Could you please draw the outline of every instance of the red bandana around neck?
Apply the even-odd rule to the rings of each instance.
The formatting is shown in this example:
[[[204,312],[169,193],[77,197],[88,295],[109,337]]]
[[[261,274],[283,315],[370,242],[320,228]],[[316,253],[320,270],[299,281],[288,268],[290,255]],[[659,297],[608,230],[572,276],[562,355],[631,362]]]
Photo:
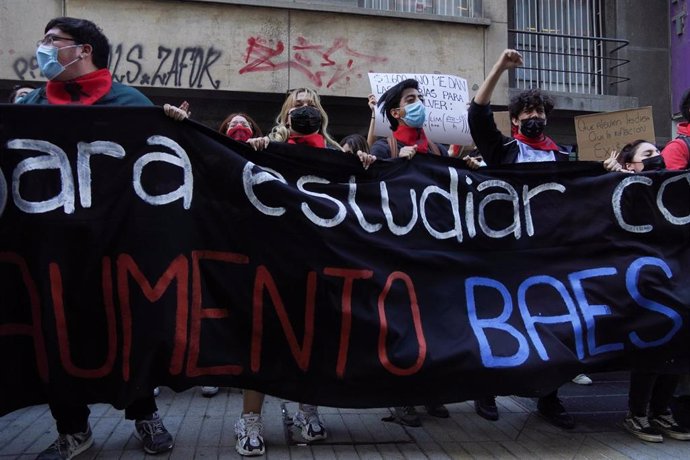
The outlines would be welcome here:
[[[313,147],[322,148],[326,148],[326,142],[324,136],[318,133],[313,133],[313,134],[298,136],[290,136],[286,143],[293,144],[301,144],[308,145]]]
[[[519,131],[519,127],[511,124],[511,128],[513,137],[517,140],[531,147],[536,150],[549,151],[560,151],[560,147],[549,137],[543,134],[537,138],[530,138],[524,135]]]
[[[428,141],[423,129],[421,128],[414,128],[401,124],[399,124],[397,129],[393,133],[394,138],[405,146],[412,146],[417,145],[417,153],[428,153]]]
[[[678,129],[678,134],[688,136],[690,136],[690,124],[687,122],[683,122],[678,125],[677,131]]]
[[[46,88],[47,97],[50,104],[68,104],[91,105],[100,99],[108,93],[112,86],[112,77],[108,69],[104,68],[87,74],[70,81],[48,81]]]

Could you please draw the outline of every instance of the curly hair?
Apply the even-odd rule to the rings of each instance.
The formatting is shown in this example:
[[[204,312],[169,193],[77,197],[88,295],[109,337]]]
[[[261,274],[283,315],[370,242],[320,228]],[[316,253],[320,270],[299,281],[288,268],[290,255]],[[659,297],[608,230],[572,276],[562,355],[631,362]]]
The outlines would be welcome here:
[[[548,117],[554,107],[554,101],[547,95],[542,93],[540,89],[534,88],[522,92],[512,98],[509,104],[508,109],[511,119],[518,118],[520,113],[543,107],[545,115]]]

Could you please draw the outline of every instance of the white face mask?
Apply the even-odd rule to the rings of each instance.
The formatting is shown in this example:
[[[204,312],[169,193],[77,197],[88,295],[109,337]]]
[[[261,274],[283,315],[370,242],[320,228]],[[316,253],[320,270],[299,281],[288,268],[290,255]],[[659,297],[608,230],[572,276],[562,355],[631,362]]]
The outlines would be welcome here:
[[[58,48],[54,46],[40,44],[36,51],[36,57],[40,70],[47,79],[52,80],[59,75],[69,66],[80,59],[80,56],[64,66],[58,61],[58,52],[62,49],[77,47],[83,45],[74,45],[66,46],[62,48]]]

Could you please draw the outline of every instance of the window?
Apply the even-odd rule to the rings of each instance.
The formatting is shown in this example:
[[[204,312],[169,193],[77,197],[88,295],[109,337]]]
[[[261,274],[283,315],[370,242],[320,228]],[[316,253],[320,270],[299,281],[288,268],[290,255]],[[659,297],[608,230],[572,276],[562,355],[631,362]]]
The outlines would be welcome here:
[[[605,39],[601,37],[602,33],[601,0],[514,0],[514,46],[522,53],[525,67],[515,70],[515,87],[520,88],[539,87],[544,90],[594,94],[604,94],[605,60],[603,56]]]

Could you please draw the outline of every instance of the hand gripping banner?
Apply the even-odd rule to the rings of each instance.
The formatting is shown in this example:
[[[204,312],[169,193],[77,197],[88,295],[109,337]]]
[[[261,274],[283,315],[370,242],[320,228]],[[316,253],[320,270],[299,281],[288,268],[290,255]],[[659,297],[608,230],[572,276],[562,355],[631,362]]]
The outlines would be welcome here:
[[[0,389],[0,414],[53,398],[86,402],[108,402],[120,408],[162,384],[179,391],[200,384],[251,388],[292,400],[341,407],[365,407],[459,401],[487,394],[536,396],[549,392],[581,372],[629,369],[677,372],[688,370],[690,181],[688,172],[606,173],[599,163],[513,165],[469,171],[457,159],[428,157],[379,161],[365,171],[354,156],[336,151],[272,143],[260,153],[191,121],[173,122],[159,108],[2,106],[0,110]]]

